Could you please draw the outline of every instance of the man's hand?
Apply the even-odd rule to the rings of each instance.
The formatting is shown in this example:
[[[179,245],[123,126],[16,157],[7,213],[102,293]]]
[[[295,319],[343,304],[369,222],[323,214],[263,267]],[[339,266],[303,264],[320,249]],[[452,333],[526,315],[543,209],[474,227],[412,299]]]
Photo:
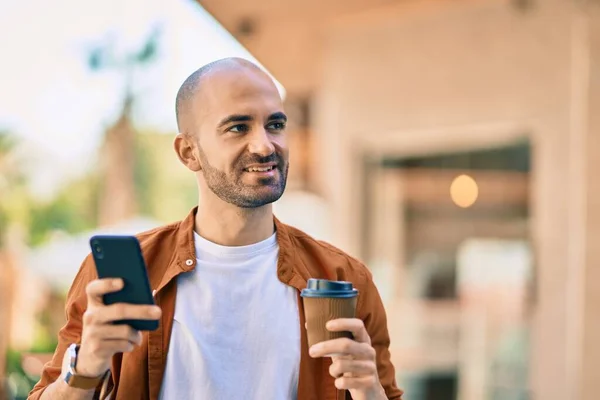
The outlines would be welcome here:
[[[83,323],[81,345],[78,354],[76,369],[77,374],[89,377],[97,377],[105,373],[110,367],[111,360],[113,355],[120,352],[129,352],[142,342],[142,334],[128,325],[113,324],[114,321],[126,319],[134,319],[155,320],[160,318],[161,312],[159,306],[141,305],[136,305],[121,303],[110,305],[103,305],[103,295],[123,289],[123,281],[119,279],[99,279],[91,282],[86,286],[87,300],[87,309],[83,315]]]
[[[326,341],[313,345],[309,351],[313,358],[331,356],[333,361],[329,371],[335,379],[335,386],[339,389],[349,389],[353,400],[372,400],[387,399],[378,377],[375,351],[371,344],[371,340],[361,319],[336,319],[328,322],[326,328],[331,331],[348,331],[352,333],[355,340],[343,338]]]

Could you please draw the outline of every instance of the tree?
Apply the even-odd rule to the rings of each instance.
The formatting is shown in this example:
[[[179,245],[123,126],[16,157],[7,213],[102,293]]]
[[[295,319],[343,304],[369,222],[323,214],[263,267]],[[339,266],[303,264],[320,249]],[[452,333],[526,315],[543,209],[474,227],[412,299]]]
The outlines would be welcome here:
[[[111,225],[125,219],[133,217],[138,210],[135,186],[135,132],[131,119],[131,109],[134,101],[133,84],[133,75],[136,68],[146,66],[155,59],[158,49],[158,42],[162,31],[157,26],[150,34],[141,48],[122,57],[117,56],[111,43],[107,45],[96,46],[90,53],[88,61],[89,68],[94,71],[100,71],[108,69],[116,69],[124,73],[124,85],[123,106],[119,118],[106,132],[102,149],[101,169],[103,173],[103,181],[99,206],[99,225]]]

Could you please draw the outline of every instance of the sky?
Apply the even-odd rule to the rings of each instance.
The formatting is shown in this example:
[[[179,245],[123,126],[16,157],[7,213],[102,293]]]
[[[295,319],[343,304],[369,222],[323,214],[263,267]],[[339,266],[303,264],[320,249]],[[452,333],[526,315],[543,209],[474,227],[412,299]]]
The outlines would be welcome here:
[[[113,40],[116,58],[138,49],[158,23],[162,31],[157,59],[149,67],[135,72],[134,89],[139,101],[134,111],[136,122],[140,127],[172,133],[176,131],[174,101],[179,86],[188,75],[202,65],[223,57],[236,56],[257,61],[194,0],[53,0],[0,0],[0,22],[3,32],[0,38],[0,130],[8,130],[19,138],[22,157],[26,158],[32,190],[41,196],[51,196],[61,184],[91,168],[104,129],[114,121],[121,106],[124,89],[123,71],[116,68],[93,72],[87,63],[90,48]]]

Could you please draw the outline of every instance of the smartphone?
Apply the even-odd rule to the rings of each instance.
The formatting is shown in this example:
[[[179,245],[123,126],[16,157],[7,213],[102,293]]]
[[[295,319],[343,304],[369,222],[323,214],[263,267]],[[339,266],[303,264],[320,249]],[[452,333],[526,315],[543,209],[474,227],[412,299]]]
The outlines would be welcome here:
[[[107,305],[118,303],[127,303],[141,305],[155,305],[152,294],[145,263],[139,242],[135,236],[98,235],[90,238],[90,244],[97,271],[99,278],[121,278],[125,285],[120,291],[104,295],[103,302]],[[147,331],[157,330],[159,320],[121,320],[114,323],[121,324],[127,324],[136,330]]]

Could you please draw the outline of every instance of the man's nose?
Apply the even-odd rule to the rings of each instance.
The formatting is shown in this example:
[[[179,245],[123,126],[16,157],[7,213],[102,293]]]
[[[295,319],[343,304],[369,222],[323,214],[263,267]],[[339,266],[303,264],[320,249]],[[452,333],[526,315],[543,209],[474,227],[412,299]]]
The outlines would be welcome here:
[[[270,155],[275,152],[275,147],[272,142],[267,131],[264,128],[256,130],[252,133],[248,147],[249,152],[255,154],[265,157]]]

